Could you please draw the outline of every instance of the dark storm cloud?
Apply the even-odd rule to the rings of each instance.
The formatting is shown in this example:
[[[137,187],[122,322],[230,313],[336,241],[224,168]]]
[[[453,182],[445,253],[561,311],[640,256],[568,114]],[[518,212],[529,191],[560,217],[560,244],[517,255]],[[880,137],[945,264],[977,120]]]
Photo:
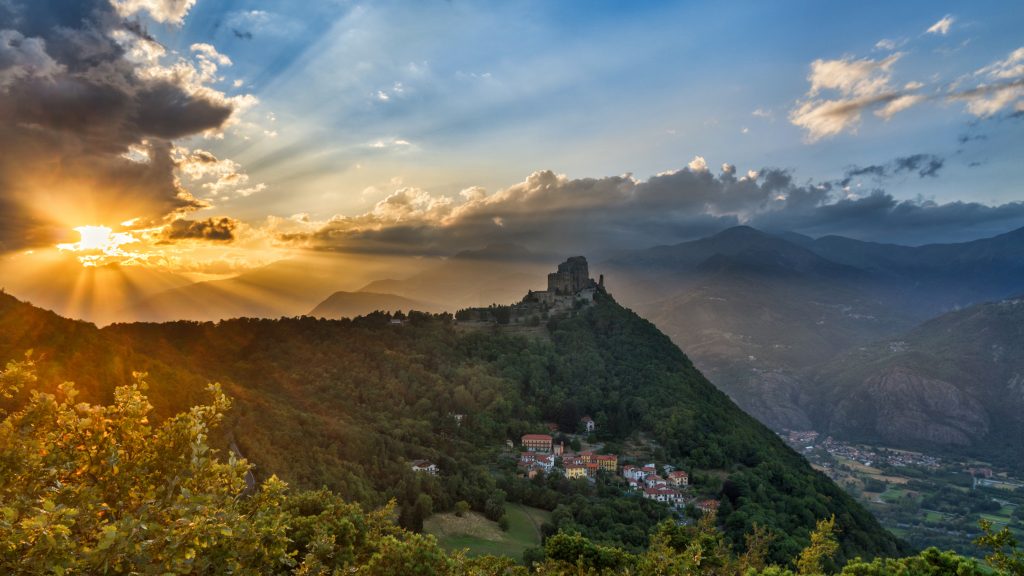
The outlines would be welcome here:
[[[226,217],[210,218],[203,220],[191,220],[181,219],[173,221],[164,231],[164,241],[187,240],[204,240],[222,242],[229,242],[234,240],[234,231],[238,224],[236,220]]]
[[[285,243],[320,250],[398,254],[450,254],[468,247],[504,242],[519,243],[535,249],[606,254],[616,250],[674,243],[704,236],[741,223],[772,231],[790,230],[815,235],[840,234],[872,240],[918,243],[950,237],[956,233],[975,236],[1001,232],[1024,225],[1024,202],[994,206],[965,202],[940,204],[926,200],[899,200],[881,189],[861,197],[851,196],[831,183],[797,183],[789,170],[769,169],[739,177],[730,165],[717,175],[705,170],[685,169],[638,181],[626,176],[572,180],[548,171],[536,172],[525,181],[489,196],[476,189],[464,192],[464,203],[416,189],[401,189],[362,216],[338,216],[312,232],[278,236]],[[884,172],[912,172],[921,177],[933,177],[941,160],[930,156],[908,157],[889,163]]]
[[[770,230],[793,230],[813,236],[835,234],[876,241],[913,244],[958,241],[993,235],[1024,226],[1024,202],[1011,202],[994,206],[973,202],[951,202],[942,204],[926,200],[899,200],[886,192],[878,190],[864,197],[843,199],[823,204],[804,210],[781,210],[760,214],[750,220],[751,225]]]
[[[127,58],[123,39],[153,42],[139,21],[125,19],[105,0],[0,0],[0,151],[0,251],[53,243],[56,216],[41,199],[46,196],[52,205],[109,206],[110,217],[124,219],[142,217],[142,222],[157,223],[172,214],[189,211],[202,206],[175,182],[170,140],[221,127],[233,111],[230,103],[206,92],[202,95],[174,78],[140,74],[138,66]],[[125,156],[131,146],[144,151],[148,161],[132,161]]]

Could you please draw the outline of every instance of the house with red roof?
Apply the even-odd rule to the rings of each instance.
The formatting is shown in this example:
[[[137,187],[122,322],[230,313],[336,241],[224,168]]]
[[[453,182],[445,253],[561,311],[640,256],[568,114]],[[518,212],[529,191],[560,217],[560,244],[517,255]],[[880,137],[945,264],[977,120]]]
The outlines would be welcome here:
[[[680,470],[676,470],[668,474],[668,479],[671,484],[676,487],[684,487],[688,486],[688,473],[684,471]]]
[[[544,452],[548,453],[552,452],[553,444],[552,436],[545,434],[526,434],[522,436],[521,441],[522,446],[527,450],[533,452]]]

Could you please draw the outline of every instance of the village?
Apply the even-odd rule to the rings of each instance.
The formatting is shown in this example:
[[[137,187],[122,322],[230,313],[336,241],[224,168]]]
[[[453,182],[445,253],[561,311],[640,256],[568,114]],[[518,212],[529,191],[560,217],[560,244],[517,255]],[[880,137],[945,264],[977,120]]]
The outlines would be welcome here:
[[[780,436],[793,448],[806,456],[817,449],[823,450],[832,456],[857,462],[865,466],[884,464],[899,467],[913,466],[928,469],[938,469],[942,464],[941,458],[917,452],[902,450],[878,448],[848,443],[837,440],[829,436],[819,441],[820,436],[818,432],[811,430],[803,431],[788,431]]]
[[[594,483],[601,474],[617,478],[631,491],[647,499],[664,503],[678,509],[684,508],[689,504],[705,513],[717,510],[719,501],[710,499],[698,500],[688,495],[689,473],[670,464],[661,465],[661,470],[653,463],[619,465],[619,456],[615,454],[599,454],[593,450],[567,451],[564,442],[555,443],[552,434],[524,434],[520,440],[517,466],[521,476],[532,479],[541,474],[560,474],[569,479],[586,479]],[[585,416],[580,421],[580,429],[587,435],[596,432],[596,424],[592,418]],[[557,426],[549,423],[549,432],[557,432]]]

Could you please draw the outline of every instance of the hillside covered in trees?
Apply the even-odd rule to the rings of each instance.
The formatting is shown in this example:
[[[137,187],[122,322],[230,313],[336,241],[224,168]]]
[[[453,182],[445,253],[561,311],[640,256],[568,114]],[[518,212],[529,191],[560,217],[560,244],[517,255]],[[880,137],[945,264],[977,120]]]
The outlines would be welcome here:
[[[736,553],[716,527],[714,515],[706,517],[696,526],[680,526],[670,521],[659,524],[642,554],[600,544],[578,534],[560,532],[548,538],[540,558],[523,567],[511,559],[444,552],[432,536],[422,536],[393,525],[393,503],[370,513],[328,491],[293,491],[273,475],[258,488],[246,480],[250,465],[233,457],[223,460],[208,442],[209,434],[219,427],[232,402],[217,385],[208,386],[210,401],[154,425],[143,376],[115,391],[115,400],[109,407],[80,402],[74,383],[62,383],[57,395],[33,391],[38,376],[33,361],[9,362],[0,373],[0,399],[13,400],[29,395],[16,412],[0,411],[0,565],[4,574],[253,574],[334,575],[352,573],[372,575],[506,575],[693,574],[782,576],[832,574],[831,563],[838,548],[834,517],[818,522],[808,544],[789,564],[796,570],[768,562],[767,551],[773,535],[760,527],[746,536],[744,548]],[[977,542],[988,551],[985,567],[970,559],[930,549],[914,557],[850,561],[842,570],[842,575],[949,574],[980,576],[990,567],[1000,574],[1021,574],[1024,560],[1007,531],[994,532],[984,525],[985,535]]]
[[[59,384],[67,379],[77,382],[80,400],[105,405],[115,402],[115,387],[132,384],[135,372],[147,372],[154,420],[160,421],[208,401],[207,384],[216,381],[235,404],[210,442],[224,449],[233,445],[251,462],[260,483],[275,475],[297,489],[324,488],[343,499],[374,509],[396,499],[400,524],[415,531],[432,511],[449,510],[463,499],[478,511],[493,512],[506,499],[556,511],[544,534],[579,533],[590,542],[636,554],[647,547],[665,513],[657,504],[626,496],[610,482],[517,479],[501,457],[505,441],[553,422],[572,428],[583,413],[596,416],[604,442],[620,443],[639,434],[653,441],[663,458],[693,470],[702,490],[715,493],[722,503],[717,520],[726,544],[738,551],[757,526],[773,534],[765,558],[783,565],[808,545],[816,521],[835,516],[838,565],[854,557],[896,556],[908,550],[881,527],[870,514],[705,380],[681,351],[649,323],[600,294],[595,304],[551,321],[534,336],[515,335],[499,329],[467,330],[447,315],[409,314],[404,325],[392,324],[390,315],[374,314],[352,320],[329,321],[310,318],[116,325],[101,330],[42,311],[5,295],[0,298],[0,360],[20,359],[31,348],[39,377],[29,388],[61,395]],[[413,473],[408,462],[421,457],[439,463],[437,477]],[[26,391],[3,403],[11,411],[30,401]],[[460,425],[452,415],[465,414]]]

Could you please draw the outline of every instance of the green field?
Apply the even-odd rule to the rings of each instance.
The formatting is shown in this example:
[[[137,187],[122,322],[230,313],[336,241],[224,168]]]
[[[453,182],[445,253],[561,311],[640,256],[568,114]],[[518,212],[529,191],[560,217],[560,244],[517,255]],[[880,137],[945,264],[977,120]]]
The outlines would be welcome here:
[[[881,499],[886,502],[892,503],[902,498],[907,494],[906,490],[889,486],[885,492],[881,495]]]
[[[992,514],[979,514],[979,517],[988,520],[994,524],[998,528],[1002,528],[1010,523],[1010,518],[1003,516],[996,515]]]
[[[503,533],[496,523],[475,512],[469,512],[460,518],[451,513],[436,514],[424,521],[424,531],[437,537],[441,545],[448,550],[468,549],[469,555],[499,555],[521,560],[523,551],[527,549],[541,544],[540,525],[550,519],[550,512],[510,503],[506,505],[506,511],[509,521],[509,530]]]

